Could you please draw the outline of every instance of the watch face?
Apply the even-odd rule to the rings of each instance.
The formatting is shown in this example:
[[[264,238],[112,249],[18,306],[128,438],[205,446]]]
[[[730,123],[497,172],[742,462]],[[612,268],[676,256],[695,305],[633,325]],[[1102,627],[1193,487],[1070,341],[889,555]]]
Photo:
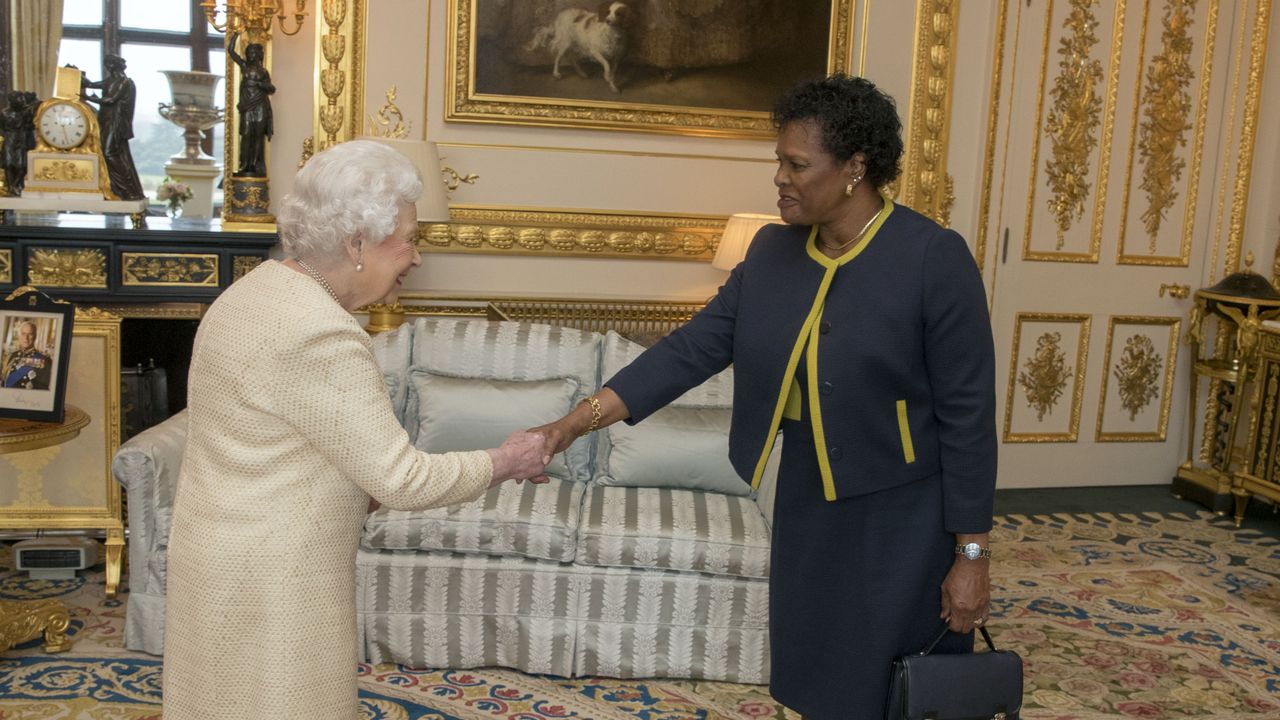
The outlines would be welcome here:
[[[971,560],[977,560],[981,555],[981,546],[976,543],[968,543],[963,546],[962,553],[965,557]]]
[[[79,146],[86,139],[88,131],[88,122],[82,110],[73,105],[60,103],[49,106],[38,118],[38,129],[41,137],[47,144],[60,149],[69,149]]]

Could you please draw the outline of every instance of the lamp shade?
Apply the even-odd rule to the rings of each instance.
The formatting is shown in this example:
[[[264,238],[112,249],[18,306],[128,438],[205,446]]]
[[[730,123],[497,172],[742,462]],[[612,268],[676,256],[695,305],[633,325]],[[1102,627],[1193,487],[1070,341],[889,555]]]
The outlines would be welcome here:
[[[723,231],[712,265],[715,269],[730,271],[744,259],[750,244],[759,229],[768,224],[781,222],[780,216],[748,213],[738,213],[730,216]]]
[[[376,137],[365,138],[387,145],[398,151],[410,159],[420,172],[423,182],[423,192],[417,203],[418,221],[443,223],[450,220],[445,182],[441,174],[438,150],[434,142]]]

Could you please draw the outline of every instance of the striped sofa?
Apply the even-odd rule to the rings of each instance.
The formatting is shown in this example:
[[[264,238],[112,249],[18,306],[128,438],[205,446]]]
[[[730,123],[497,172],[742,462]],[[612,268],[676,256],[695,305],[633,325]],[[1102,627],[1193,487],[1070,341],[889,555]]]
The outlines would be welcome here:
[[[771,500],[775,471],[772,466],[758,495],[733,474],[726,457],[731,368],[635,427],[620,424],[580,439],[551,465],[549,484],[505,483],[474,502],[422,512],[379,510],[369,516],[357,555],[358,629],[361,656],[369,662],[394,662],[417,668],[507,667],[559,676],[674,677],[765,684],[769,678],[767,612]],[[487,447],[515,428],[555,419],[644,349],[616,335],[541,324],[454,318],[422,318],[373,339],[392,403],[415,446],[428,451]],[[185,412],[133,438],[118,450],[112,469],[128,493],[130,575],[126,628],[126,647],[159,655],[163,646],[165,559],[173,496],[186,430]]]

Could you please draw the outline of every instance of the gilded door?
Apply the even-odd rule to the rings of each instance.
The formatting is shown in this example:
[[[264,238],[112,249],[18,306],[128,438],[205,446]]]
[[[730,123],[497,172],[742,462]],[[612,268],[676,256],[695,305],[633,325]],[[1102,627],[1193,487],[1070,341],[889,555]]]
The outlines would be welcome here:
[[[991,296],[996,344],[1002,488],[1167,483],[1187,451],[1189,352],[1181,340],[1191,302],[1184,293],[1213,280],[1213,266],[1222,267],[1235,205],[1231,202],[1246,105],[1253,6],[1220,0],[1009,0],[999,14],[983,207],[982,265]]]

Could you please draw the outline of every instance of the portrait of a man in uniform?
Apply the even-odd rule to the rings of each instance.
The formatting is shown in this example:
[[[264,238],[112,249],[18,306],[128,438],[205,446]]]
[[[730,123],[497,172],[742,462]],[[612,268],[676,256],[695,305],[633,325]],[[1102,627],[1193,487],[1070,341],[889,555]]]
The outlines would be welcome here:
[[[49,390],[54,360],[51,351],[46,347],[41,347],[37,341],[40,335],[40,328],[37,321],[25,318],[13,318],[8,323],[9,327],[4,336],[6,340],[3,357],[0,361],[0,385],[6,388],[33,390]]]

